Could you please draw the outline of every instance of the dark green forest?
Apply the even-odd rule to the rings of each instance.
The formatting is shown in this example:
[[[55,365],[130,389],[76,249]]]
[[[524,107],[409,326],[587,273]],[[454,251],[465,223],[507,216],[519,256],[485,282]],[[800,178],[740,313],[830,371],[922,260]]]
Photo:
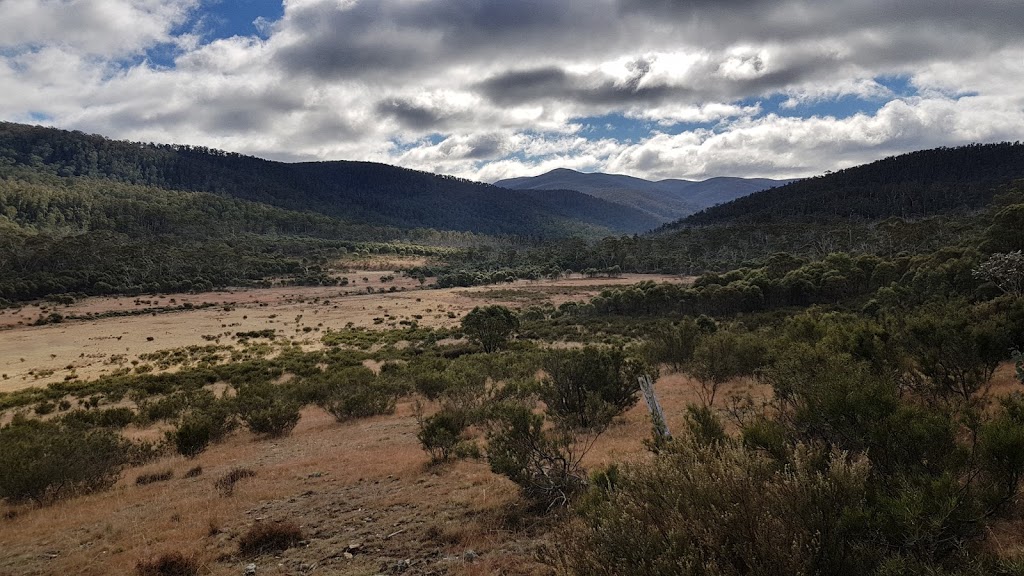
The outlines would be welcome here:
[[[983,144],[918,151],[792,183],[735,200],[694,214],[667,228],[674,229],[684,226],[728,223],[829,222],[844,219],[878,220],[892,217],[906,219],[976,210],[988,204],[1000,184],[1024,177],[1024,144],[1018,143]]]
[[[37,172],[102,179],[172,190],[207,192],[292,210],[313,212],[348,221],[405,228],[430,228],[527,237],[556,237],[578,233],[587,235],[645,231],[657,225],[656,221],[636,210],[571,191],[536,193],[507,190],[471,181],[368,162],[343,162],[281,163],[203,147],[118,141],[84,133],[0,122],[0,166],[27,167]]]

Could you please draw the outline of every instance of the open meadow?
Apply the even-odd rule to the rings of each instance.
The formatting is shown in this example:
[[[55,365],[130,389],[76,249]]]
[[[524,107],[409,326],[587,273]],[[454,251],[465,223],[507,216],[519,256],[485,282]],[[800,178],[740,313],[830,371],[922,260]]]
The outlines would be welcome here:
[[[486,462],[474,458],[434,465],[417,438],[417,411],[436,412],[440,405],[414,393],[398,399],[393,413],[340,423],[320,407],[306,407],[290,435],[270,439],[242,430],[191,458],[169,453],[125,469],[110,490],[59,501],[38,509],[32,504],[8,506],[0,522],[0,575],[77,573],[82,575],[135,574],[139,563],[180,551],[199,565],[203,574],[240,574],[252,562],[260,574],[548,574],[553,568],[537,559],[546,553],[556,524],[525,509],[514,483],[490,471]],[[4,312],[0,343],[4,391],[88,381],[115,373],[148,374],[184,369],[181,364],[159,365],[160,351],[224,345],[219,361],[231,363],[231,352],[252,351],[238,333],[272,330],[276,338],[309,351],[325,348],[322,337],[331,330],[358,329],[391,333],[413,322],[428,328],[453,328],[473,307],[501,303],[513,308],[588,299],[605,287],[628,285],[639,281],[686,282],[690,279],[651,275],[530,281],[469,288],[425,289],[398,274],[384,286],[398,289],[366,294],[361,278],[378,288],[381,270],[349,273],[360,280],[352,287],[288,287],[134,297],[90,298],[70,305],[36,304]],[[649,457],[643,443],[651,431],[647,409],[641,403],[616,419],[584,458],[587,468]],[[302,542],[282,552],[251,557],[238,554],[238,539],[256,523],[292,521],[302,529]],[[656,384],[671,427],[681,427],[685,404],[697,401],[695,383],[680,373],[662,377]],[[130,439],[158,441],[174,426],[160,421],[126,426],[122,433]],[[239,469],[249,472],[225,490],[223,479]],[[66,319],[37,326],[32,322],[53,312]],[[100,408],[134,406],[128,399],[101,403]],[[215,381],[204,388],[223,395],[227,385]],[[378,371],[381,363],[369,358],[362,363]],[[745,380],[729,385],[745,389],[755,385]],[[9,409],[1,417],[8,423],[17,410]]]

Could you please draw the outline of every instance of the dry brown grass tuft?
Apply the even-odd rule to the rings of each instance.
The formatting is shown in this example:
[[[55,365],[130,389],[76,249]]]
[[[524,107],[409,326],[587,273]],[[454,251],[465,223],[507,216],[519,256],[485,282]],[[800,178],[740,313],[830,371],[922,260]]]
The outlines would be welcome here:
[[[240,480],[256,476],[255,471],[247,468],[234,468],[215,482],[215,485],[223,497],[232,496],[234,492],[235,486]]]
[[[170,468],[159,472],[147,473],[139,475],[136,479],[135,484],[138,486],[142,486],[158,482],[167,481],[173,478],[173,472]]]
[[[147,561],[140,561],[136,566],[136,573],[140,576],[195,576],[199,574],[200,566],[198,560],[193,556],[187,556],[179,552],[171,552]]]
[[[253,556],[261,554],[279,552],[295,546],[304,539],[301,528],[295,523],[291,521],[283,521],[279,522],[258,522],[249,529],[239,540],[239,553],[245,556]]]

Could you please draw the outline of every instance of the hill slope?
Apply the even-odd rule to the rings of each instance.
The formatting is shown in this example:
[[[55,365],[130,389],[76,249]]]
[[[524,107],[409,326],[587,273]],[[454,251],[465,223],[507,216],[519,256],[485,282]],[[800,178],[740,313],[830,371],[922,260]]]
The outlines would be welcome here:
[[[1024,143],[999,143],[917,151],[770,189],[711,208],[682,220],[679,225],[705,225],[731,223],[755,224],[773,222],[820,222],[843,218],[880,219],[891,217],[907,218],[951,213],[982,208],[994,197],[996,185],[1024,177]]]
[[[292,210],[311,211],[346,220],[408,228],[424,227],[495,234],[559,236],[577,232],[639,232],[653,228],[659,221],[638,210],[629,210],[576,192],[562,191],[539,197],[475,182],[368,162],[281,163],[200,147],[136,143],[110,140],[100,136],[10,123],[0,123],[0,166],[25,167],[62,176],[85,176],[169,189],[215,193]]]
[[[686,216],[707,207],[734,199],[761,190],[789,182],[766,179],[751,179],[722,177],[701,181],[673,179],[651,181],[624,175],[597,173],[583,173],[567,169],[557,169],[538,176],[507,179],[498,181],[494,185],[520,190],[576,190],[595,197],[640,210],[664,223]]]

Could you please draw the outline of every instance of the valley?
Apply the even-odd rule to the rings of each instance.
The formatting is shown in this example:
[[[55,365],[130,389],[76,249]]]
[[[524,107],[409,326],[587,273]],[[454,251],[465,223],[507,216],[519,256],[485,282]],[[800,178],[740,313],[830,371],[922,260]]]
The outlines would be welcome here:
[[[182,576],[247,574],[668,575],[699,566],[719,574],[798,574],[1019,574],[1024,562],[1024,388],[1024,145],[1004,143],[920,151],[786,184],[720,203],[678,220],[650,212],[668,197],[649,187],[639,209],[617,192],[600,199],[582,191],[514,190],[365,162],[282,163],[197,147],[134,143],[24,125],[0,124],[0,575],[71,573]],[[650,382],[665,416],[651,416],[640,383]]]

